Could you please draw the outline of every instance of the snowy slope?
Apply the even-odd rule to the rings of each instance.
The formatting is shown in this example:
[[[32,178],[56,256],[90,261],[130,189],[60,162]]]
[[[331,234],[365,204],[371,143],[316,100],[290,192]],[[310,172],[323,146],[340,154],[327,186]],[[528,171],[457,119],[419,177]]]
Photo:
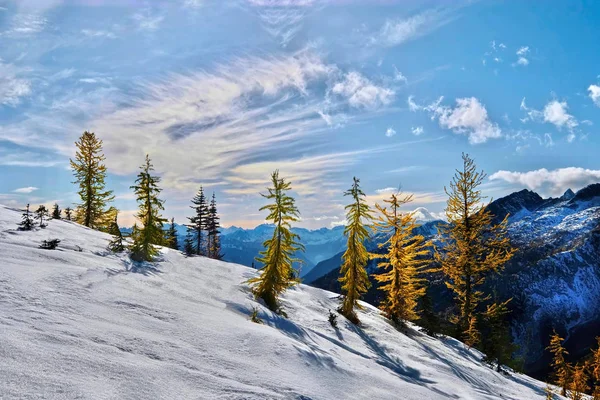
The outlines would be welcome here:
[[[199,258],[185,258],[179,252],[164,250],[161,261],[151,266],[134,266],[125,255],[116,256],[105,251],[109,236],[63,221],[51,221],[46,229],[22,233],[14,228],[21,218],[18,212],[0,206],[0,399],[17,399],[344,399],[543,399],[543,384],[523,375],[503,376],[479,363],[480,355],[452,339],[436,340],[414,331],[407,336],[395,330],[369,305],[359,314],[364,326],[356,328],[339,317],[339,330],[334,330],[327,321],[327,310],[336,308],[338,301],[333,293],[302,285],[287,292],[282,301],[289,319],[273,315],[253,299],[244,281],[257,272],[243,266]],[[41,240],[55,237],[62,240],[59,249],[53,251],[37,249]],[[258,307],[264,324],[251,323],[248,316],[252,307]]]

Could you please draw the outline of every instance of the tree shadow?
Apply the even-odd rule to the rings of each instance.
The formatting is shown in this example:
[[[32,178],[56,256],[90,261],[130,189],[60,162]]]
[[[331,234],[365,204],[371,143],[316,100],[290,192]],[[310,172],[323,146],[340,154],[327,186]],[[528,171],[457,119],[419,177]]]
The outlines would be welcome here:
[[[131,273],[141,274],[145,276],[156,276],[162,274],[162,271],[158,270],[157,263],[165,259],[159,257],[153,262],[140,262],[131,260],[129,256],[124,258],[119,258],[125,269],[106,268],[105,273],[110,277],[115,276],[115,275]]]

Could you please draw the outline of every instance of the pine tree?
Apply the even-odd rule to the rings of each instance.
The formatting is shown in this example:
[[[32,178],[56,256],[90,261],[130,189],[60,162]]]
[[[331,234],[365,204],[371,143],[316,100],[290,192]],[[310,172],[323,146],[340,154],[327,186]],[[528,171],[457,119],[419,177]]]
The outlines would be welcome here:
[[[212,197],[210,204],[208,208],[207,227],[207,233],[208,255],[211,258],[219,260],[222,259],[220,239],[220,219],[217,210],[216,199],[214,191]]]
[[[355,306],[360,308],[358,301],[362,294],[366,292],[371,285],[365,268],[368,262],[368,254],[364,243],[370,236],[365,224],[372,220],[371,211],[365,200],[365,195],[359,185],[360,181],[354,176],[352,187],[343,194],[346,196],[351,196],[353,202],[345,207],[348,224],[345,228],[344,233],[347,238],[347,248],[342,257],[343,261],[340,271],[342,276],[339,279],[342,285],[341,289],[345,294],[343,302],[340,310],[341,314],[355,324],[359,323],[358,317],[354,311]]]
[[[160,211],[164,210],[163,201],[158,198],[161,190],[158,186],[160,178],[151,174],[154,169],[148,154],[146,156],[145,163],[140,167],[141,171],[138,175],[136,180],[136,184],[131,187],[135,192],[139,206],[139,211],[136,216],[143,225],[133,236],[133,243],[131,247],[132,255],[133,259],[139,261],[153,261],[160,251],[154,246],[163,244],[164,238],[162,227],[166,220],[160,215]]]
[[[463,170],[457,170],[449,188],[444,189],[449,197],[446,210],[446,215],[449,223],[439,228],[440,240],[435,249],[435,258],[446,278],[445,285],[453,291],[459,311],[459,315],[456,321],[459,332],[464,336],[470,325],[480,303],[488,298],[479,288],[491,272],[500,272],[514,253],[507,236],[507,215],[501,223],[493,225],[493,215],[482,202],[484,198],[478,188],[487,176],[484,172],[477,172],[474,161],[463,153]]]
[[[53,219],[61,219],[61,211],[58,204],[56,202],[53,207],[52,216]]]
[[[72,219],[72,209],[70,207],[66,207],[64,210],[65,215],[66,219],[66,220],[71,221]]]
[[[175,228],[174,218],[171,218],[171,223],[166,233],[166,245],[170,248],[177,250],[179,250],[178,240],[176,226]]]
[[[544,389],[545,394],[546,396],[546,400],[554,400],[554,392],[552,388],[549,384],[546,384],[546,386]]]
[[[589,388],[588,383],[588,378],[585,364],[579,364],[573,369],[570,396],[571,400],[583,400],[586,392]]]
[[[109,243],[108,248],[112,251],[116,253],[121,252],[125,249],[123,242],[123,236],[120,230],[117,220],[117,215],[111,224],[109,228],[108,233],[112,235],[113,239]]]
[[[74,172],[75,182],[79,187],[78,193],[81,199],[81,203],[77,205],[76,212],[76,221],[82,225],[96,229],[108,227],[115,217],[116,209],[111,207],[107,209],[107,204],[115,199],[111,191],[105,190],[106,167],[104,163],[105,158],[102,152],[102,140],[98,139],[95,134],[86,131],[75,144],[77,148],[75,160],[70,160],[70,165]]]
[[[264,265],[258,277],[251,279],[247,282],[253,286],[252,290],[256,298],[261,298],[272,311],[279,312],[278,298],[281,293],[299,281],[293,278],[293,262],[300,261],[293,256],[297,251],[304,251],[304,246],[299,242],[300,237],[291,231],[291,223],[298,221],[299,217],[299,212],[292,197],[286,193],[291,190],[291,183],[280,177],[277,170],[271,174],[272,187],[268,188],[268,194],[260,194],[265,198],[274,202],[260,208],[259,211],[268,210],[269,214],[266,219],[271,220],[275,227],[272,237],[263,243],[265,250],[261,251],[261,256],[255,259]]]
[[[186,237],[184,241],[184,253],[188,256],[190,256],[194,254],[194,240],[193,236],[192,231],[189,227],[186,233]]]
[[[39,220],[39,224],[40,228],[44,228],[47,226],[44,222],[44,218],[45,216],[48,220],[49,214],[47,209],[44,205],[40,205],[36,211],[36,216],[35,218]]]
[[[379,244],[379,248],[387,248],[387,254],[370,254],[371,258],[384,260],[377,265],[387,272],[380,274],[375,274],[374,278],[383,285],[378,288],[386,293],[386,297],[381,303],[380,307],[388,318],[397,324],[406,321],[414,321],[418,319],[417,308],[418,301],[425,293],[424,279],[420,277],[428,263],[423,257],[428,254],[427,248],[430,244],[420,235],[414,235],[413,231],[417,226],[414,216],[410,213],[401,213],[398,207],[411,201],[413,196],[407,196],[401,199],[397,194],[392,194],[389,200],[383,200],[389,204],[390,209],[377,204],[376,208],[381,213],[375,225],[378,232],[390,238],[383,243]]]
[[[567,390],[571,384],[571,367],[565,358],[568,353],[562,345],[563,339],[554,331],[552,335],[551,334],[550,344],[547,348],[553,355],[552,366],[556,382],[561,388],[561,395],[566,397]]]
[[[512,355],[517,350],[516,346],[512,343],[510,331],[506,318],[510,312],[507,306],[511,299],[501,303],[494,303],[487,306],[487,310],[482,315],[484,322],[482,332],[483,341],[481,350],[486,354],[485,361],[491,364],[496,364],[496,371],[501,372],[501,365],[510,365],[513,359]]]
[[[35,224],[31,215],[30,210],[30,206],[31,205],[27,204],[25,212],[22,215],[22,221],[19,225],[19,230],[32,230],[35,225]]]
[[[193,229],[195,244],[194,243],[195,250],[195,254],[200,255],[206,255],[204,244],[204,232],[207,228],[208,207],[205,195],[202,187],[200,187],[199,191],[192,200],[193,206],[190,207],[195,210],[195,215],[188,218],[190,222],[189,228]]]
[[[421,298],[421,305],[420,310],[419,324],[427,335],[435,337],[440,331],[440,320],[438,316],[435,312],[433,307],[433,303],[430,293],[429,295],[430,290],[428,284],[426,286],[424,294]]]

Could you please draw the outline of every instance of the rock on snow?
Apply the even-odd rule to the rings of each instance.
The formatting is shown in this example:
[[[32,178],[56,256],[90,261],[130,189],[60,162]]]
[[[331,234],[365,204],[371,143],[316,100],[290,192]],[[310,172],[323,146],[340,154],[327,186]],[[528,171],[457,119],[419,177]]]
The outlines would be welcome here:
[[[433,339],[411,328],[410,335],[399,333],[380,316],[378,310],[367,304],[359,314],[364,325],[356,327],[339,317],[339,330],[334,330],[328,322],[328,310],[335,310],[339,302],[334,293],[302,285],[288,291],[282,300],[288,319],[274,315],[254,300],[245,282],[257,272],[242,266],[198,257],[186,258],[181,253],[164,249],[159,262],[142,266],[133,265],[126,255],[115,255],[105,250],[110,236],[64,221],[50,221],[47,228],[28,232],[16,231],[21,212],[0,206],[0,399],[202,399],[415,399],[544,399],[544,384],[521,374],[501,375],[479,362],[481,355],[453,339]],[[57,250],[38,249],[41,240],[59,238],[61,242]],[[252,307],[257,307],[264,324],[249,322]]]

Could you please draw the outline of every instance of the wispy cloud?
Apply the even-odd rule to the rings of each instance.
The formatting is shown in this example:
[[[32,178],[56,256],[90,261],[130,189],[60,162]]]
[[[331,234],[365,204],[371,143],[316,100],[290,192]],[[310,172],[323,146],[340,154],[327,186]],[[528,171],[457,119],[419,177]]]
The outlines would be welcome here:
[[[388,19],[377,33],[370,38],[371,44],[386,47],[393,47],[427,34],[432,32],[452,21],[454,19],[448,11],[436,10],[428,10],[421,13],[406,18]]]
[[[114,39],[116,38],[116,34],[110,31],[104,30],[98,30],[85,29],[81,30],[81,32],[84,36],[92,38],[105,38]]]
[[[476,144],[484,143],[491,139],[496,139],[502,137],[502,132],[498,125],[490,120],[485,106],[475,97],[465,98],[457,98],[455,107],[442,105],[443,97],[428,105],[422,106],[417,104],[411,95],[408,100],[409,109],[414,112],[421,110],[427,111],[433,120],[437,120],[441,128],[452,130],[454,133],[467,135],[470,144]]]
[[[386,130],[385,135],[387,137],[391,137],[395,135],[396,135],[396,131],[391,127],[390,127]]]
[[[387,105],[393,100],[395,93],[392,89],[382,86],[378,86],[356,71],[352,71],[344,75],[343,79],[335,84],[331,91],[332,93],[346,98],[350,106],[358,108],[374,108],[383,105]]]
[[[544,168],[536,170],[524,172],[514,172],[502,170],[495,173],[490,176],[490,180],[502,180],[508,183],[522,185],[532,190],[536,190],[540,189],[551,195],[560,195],[569,188],[576,190],[581,188],[589,184],[600,181],[600,170],[593,170],[576,167],[570,167],[552,170],[550,171]]]
[[[15,193],[24,194],[28,194],[38,190],[40,190],[36,187],[31,186],[27,187],[19,188],[12,191]]]
[[[165,16],[160,14],[155,14],[152,10],[148,9],[144,9],[132,15],[133,20],[137,23],[138,29],[144,31],[154,31],[158,29],[160,25],[164,20]]]
[[[31,81],[21,76],[23,71],[11,64],[4,64],[0,58],[0,105],[4,105],[15,106],[20,103],[22,98],[31,94]]]

